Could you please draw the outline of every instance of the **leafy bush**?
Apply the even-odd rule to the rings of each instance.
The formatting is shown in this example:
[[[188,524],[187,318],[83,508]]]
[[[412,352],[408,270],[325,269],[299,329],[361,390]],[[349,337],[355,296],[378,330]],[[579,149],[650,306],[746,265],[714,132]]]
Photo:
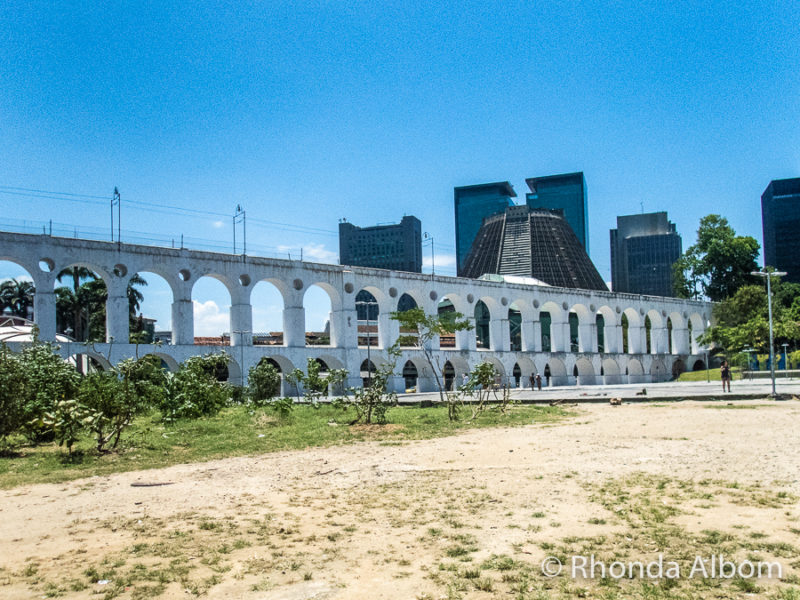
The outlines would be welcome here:
[[[362,388],[350,388],[354,398],[344,397],[339,398],[334,402],[342,408],[353,407],[356,413],[356,418],[351,424],[362,422],[368,424],[376,423],[381,424],[386,423],[386,414],[389,407],[397,404],[397,397],[396,392],[387,392],[389,379],[393,374],[400,354],[399,342],[387,349],[389,360],[372,373],[369,386]]]
[[[0,440],[4,440],[10,435],[18,431],[23,422],[23,400],[26,396],[28,385],[28,380],[26,376],[24,366],[17,356],[11,353],[4,343],[0,347]]]
[[[44,414],[42,418],[42,425],[52,431],[59,446],[66,445],[71,456],[73,447],[84,428],[88,425],[89,411],[76,400],[59,400],[52,411]]]
[[[206,355],[191,357],[185,361],[174,375],[168,375],[163,399],[159,407],[166,422],[183,418],[196,418],[218,413],[227,403],[230,394],[227,385],[217,380],[217,374],[226,367],[229,358],[223,353],[211,353]]]
[[[43,424],[43,416],[54,411],[57,401],[76,399],[80,383],[80,376],[73,365],[54,353],[54,348],[50,343],[40,344],[36,343],[22,351],[19,359],[24,369],[28,384],[23,397],[22,416],[26,436],[33,442],[53,440],[53,430]]]
[[[283,421],[287,420],[291,415],[294,408],[294,402],[292,398],[284,397],[282,398],[277,398],[269,403],[270,408],[274,410],[278,415],[279,419]]]
[[[281,384],[281,374],[273,365],[264,360],[250,368],[248,376],[249,391],[250,401],[257,406],[261,406],[271,399],[279,395]]]
[[[287,380],[294,385],[296,390],[302,388],[305,400],[316,407],[321,398],[326,396],[329,389],[334,390],[346,379],[348,372],[346,369],[333,369],[327,372],[321,372],[322,365],[313,358],[307,358],[307,373],[297,368],[287,375]]]

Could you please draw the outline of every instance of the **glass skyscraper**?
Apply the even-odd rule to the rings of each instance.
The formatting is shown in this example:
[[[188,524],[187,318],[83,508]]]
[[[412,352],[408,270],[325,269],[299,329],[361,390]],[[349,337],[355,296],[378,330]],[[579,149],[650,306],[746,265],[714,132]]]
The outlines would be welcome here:
[[[800,177],[790,179],[772,180],[761,197],[762,211],[763,247],[765,265],[787,272],[785,280],[800,284]]]
[[[468,186],[454,188],[456,246],[457,274],[461,276],[465,261],[485,217],[504,212],[509,206],[515,206],[512,198],[516,197],[516,193],[510,183],[506,181]]]
[[[587,254],[589,253],[588,210],[586,181],[583,172],[571,173],[531,178],[525,179],[531,191],[526,196],[526,203],[531,208],[543,208],[553,210],[562,210],[566,220],[570,225]]]
[[[672,265],[680,257],[682,250],[682,241],[673,222],[669,222],[666,212],[650,213],[617,217],[617,229],[610,230],[612,291],[668,297],[673,295],[672,274]]]

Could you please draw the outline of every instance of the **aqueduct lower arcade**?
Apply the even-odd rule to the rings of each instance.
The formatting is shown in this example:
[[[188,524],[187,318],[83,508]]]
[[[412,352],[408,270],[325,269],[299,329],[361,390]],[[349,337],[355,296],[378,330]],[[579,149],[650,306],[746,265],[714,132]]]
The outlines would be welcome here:
[[[106,283],[106,342],[95,344],[85,351],[102,364],[115,363],[123,358],[150,352],[160,355],[171,369],[187,357],[217,349],[228,353],[230,380],[240,383],[250,367],[267,357],[285,373],[294,368],[305,369],[307,357],[319,359],[329,368],[347,368],[351,385],[360,385],[368,353],[374,365],[386,360],[385,350],[401,335],[398,324],[389,313],[417,305],[428,314],[455,309],[473,322],[474,330],[458,332],[453,339],[433,339],[433,348],[448,377],[457,378],[480,362],[491,361],[508,383],[527,382],[530,375],[538,373],[553,385],[650,382],[670,379],[674,373],[696,367],[705,357],[696,340],[709,324],[711,304],[698,301],[487,281],[297,261],[26,234],[0,233],[0,260],[11,261],[27,270],[35,283],[34,316],[42,340],[56,340],[56,275],[64,269],[77,266],[89,268]],[[129,343],[129,309],[127,291],[130,278],[143,271],[162,276],[172,290],[172,345],[139,347]],[[230,344],[213,348],[195,345],[192,294],[194,284],[206,275],[221,281],[230,295]],[[261,280],[275,285],[282,299],[283,336],[278,345],[254,345],[252,290]],[[327,345],[308,345],[306,336],[304,295],[314,285],[324,290],[330,299],[329,338]],[[419,350],[405,347],[398,362],[394,384],[398,391],[415,385],[420,392],[434,390],[434,383]],[[76,352],[62,346],[62,355]]]

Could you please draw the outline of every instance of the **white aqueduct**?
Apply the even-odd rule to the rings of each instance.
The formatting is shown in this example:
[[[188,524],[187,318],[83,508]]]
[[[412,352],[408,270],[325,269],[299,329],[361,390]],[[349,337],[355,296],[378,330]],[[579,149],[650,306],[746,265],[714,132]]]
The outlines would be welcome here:
[[[492,362],[507,382],[526,384],[531,373],[539,373],[553,385],[639,383],[668,380],[676,373],[704,365],[704,352],[696,340],[709,324],[711,304],[689,300],[488,281],[279,259],[37,235],[0,232],[0,260],[12,261],[27,270],[35,283],[34,316],[42,340],[56,340],[55,278],[61,270],[80,265],[95,271],[107,284],[106,342],[85,347],[76,343],[60,345],[62,356],[83,352],[105,366],[136,354],[155,353],[172,369],[189,356],[219,349],[229,355],[229,381],[240,384],[251,366],[268,357],[285,373],[297,367],[304,370],[309,357],[321,360],[328,368],[347,368],[351,385],[360,385],[368,348],[359,344],[356,297],[362,289],[372,294],[378,306],[376,344],[370,347],[371,360],[377,365],[386,359],[385,351],[400,335],[398,324],[389,317],[405,294],[404,306],[415,304],[429,314],[436,314],[445,299],[477,325],[475,330],[458,332],[448,348],[435,339],[432,345],[450,377],[458,377],[482,361]],[[129,344],[128,281],[136,273],[154,273],[166,279],[172,291],[172,344],[160,347]],[[211,348],[194,344],[192,287],[203,276],[211,276],[224,284],[230,294],[230,345]],[[283,299],[283,345],[253,345],[251,291],[259,281],[268,281],[278,289]],[[306,344],[303,297],[311,286],[320,286],[330,298],[330,344],[323,346]],[[435,383],[419,350],[404,348],[392,383],[399,392],[414,384],[419,391],[433,391]],[[627,340],[623,340],[623,321],[627,327]],[[514,320],[519,334],[509,330]]]

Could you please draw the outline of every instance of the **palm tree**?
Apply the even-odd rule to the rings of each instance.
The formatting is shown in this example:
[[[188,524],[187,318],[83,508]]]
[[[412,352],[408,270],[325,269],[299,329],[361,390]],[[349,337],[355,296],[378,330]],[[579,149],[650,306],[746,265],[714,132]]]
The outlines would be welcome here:
[[[33,306],[33,300],[35,289],[32,282],[24,280],[11,279],[2,282],[0,285],[0,314],[8,310],[11,314],[25,318],[29,318],[29,311]]]
[[[80,266],[73,266],[60,271],[57,276],[57,281],[61,282],[64,278],[72,278],[72,289],[62,286],[56,289],[57,297],[57,324],[60,320],[62,333],[70,326],[73,331],[72,335],[75,339],[83,341],[88,339],[89,315],[83,316],[84,311],[88,312],[89,308],[85,303],[85,298],[80,298],[81,281],[86,279],[94,281],[98,279],[96,274],[88,268]],[[62,311],[67,311],[71,314],[69,318]],[[67,295],[64,291],[72,293]]]

